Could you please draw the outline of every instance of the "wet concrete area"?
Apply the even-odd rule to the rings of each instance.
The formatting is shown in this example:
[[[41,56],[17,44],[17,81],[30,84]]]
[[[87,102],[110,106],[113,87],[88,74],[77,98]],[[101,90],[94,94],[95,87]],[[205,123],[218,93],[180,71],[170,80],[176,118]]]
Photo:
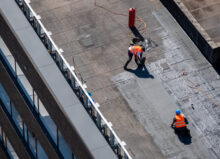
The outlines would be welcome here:
[[[186,7],[191,13],[198,22],[206,31],[215,43],[216,43],[220,42],[220,1],[218,0],[182,0],[182,1]]]
[[[147,31],[142,35],[147,41],[148,46],[153,46],[153,48],[147,50],[144,54],[146,58],[145,67],[138,69],[133,59],[128,66],[129,70],[124,70],[123,67],[128,58],[128,48],[130,41],[130,30],[128,27],[128,17],[119,16],[113,15],[101,9],[94,6],[93,1],[83,0],[32,0],[31,4],[34,9],[41,17],[43,23],[48,30],[52,32],[52,37],[58,46],[64,50],[63,55],[71,65],[74,65],[78,74],[80,73],[82,77],[86,82],[88,89],[93,95],[94,100],[100,104],[100,108],[107,119],[113,123],[113,127],[121,139],[127,143],[126,147],[131,155],[135,159],[158,159],[162,158],[177,159],[187,159],[210,158],[216,159],[220,157],[220,140],[219,136],[220,132],[219,124],[220,86],[220,77],[183,30],[164,7],[159,0],[97,0],[97,3],[115,11],[122,13],[128,13],[129,7],[135,7],[138,15],[143,18],[147,25]],[[192,139],[191,144],[186,144],[182,143],[170,127],[176,108],[180,108],[190,122],[189,127],[191,131]],[[191,82],[197,86],[193,87]]]

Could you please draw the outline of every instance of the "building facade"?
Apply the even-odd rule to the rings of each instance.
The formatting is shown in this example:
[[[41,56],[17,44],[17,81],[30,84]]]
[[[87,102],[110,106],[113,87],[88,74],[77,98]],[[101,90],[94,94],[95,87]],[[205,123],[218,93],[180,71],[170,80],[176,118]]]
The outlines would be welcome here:
[[[1,158],[40,158],[38,159],[57,158],[74,159],[78,158],[87,159],[92,158],[103,159],[130,158],[122,142],[111,128],[111,124],[107,121],[98,109],[98,104],[93,101],[86,90],[86,86],[78,79],[74,72],[74,68],[69,66],[62,56],[59,50],[39,20],[39,18],[25,0],[2,0],[0,4],[0,147],[1,145],[0,154]]]

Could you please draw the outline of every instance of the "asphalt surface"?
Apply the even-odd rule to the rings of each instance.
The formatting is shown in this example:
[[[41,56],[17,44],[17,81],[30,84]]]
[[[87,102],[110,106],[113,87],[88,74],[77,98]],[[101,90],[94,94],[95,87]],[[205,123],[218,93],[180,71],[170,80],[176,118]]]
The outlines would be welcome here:
[[[145,68],[139,70],[133,60],[128,66],[128,70],[122,69],[127,59],[127,51],[130,40],[127,17],[113,15],[101,9],[94,6],[93,1],[79,0],[32,0],[31,5],[40,16],[43,23],[48,30],[52,32],[52,37],[58,46],[64,50],[63,54],[69,63],[75,66],[77,72],[86,82],[88,89],[93,95],[94,100],[101,105],[100,109],[108,120],[112,122],[113,126],[120,138],[127,143],[126,147],[133,158],[138,159],[157,159],[162,158],[177,159],[220,158],[220,130],[219,126],[220,102],[220,77],[168,12],[161,4],[158,0],[110,0],[97,1],[97,3],[117,12],[127,13],[129,7],[136,7],[138,15],[144,19],[147,24],[147,31],[142,35],[148,40],[147,45]],[[180,108],[190,122],[189,126],[192,138],[191,143],[182,141],[176,136],[170,126],[176,108]]]

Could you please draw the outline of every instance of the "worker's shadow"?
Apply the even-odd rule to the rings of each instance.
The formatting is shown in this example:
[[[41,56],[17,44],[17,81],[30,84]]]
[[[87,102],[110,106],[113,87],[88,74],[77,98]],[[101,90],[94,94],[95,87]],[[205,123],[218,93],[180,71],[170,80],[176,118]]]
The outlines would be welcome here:
[[[130,29],[136,38],[137,38],[141,41],[144,41],[145,39],[140,33],[136,27],[134,26],[135,27],[130,27]]]
[[[187,131],[179,132],[174,130],[174,132],[177,136],[178,138],[183,144],[188,145],[192,143],[192,140],[191,142],[192,137],[189,130],[186,132]]]
[[[152,78],[153,80],[154,76],[150,74],[146,67],[144,63],[145,63],[145,58],[143,58],[143,64],[138,66],[136,69],[133,69],[125,68],[125,70],[134,74],[138,77],[141,78]]]

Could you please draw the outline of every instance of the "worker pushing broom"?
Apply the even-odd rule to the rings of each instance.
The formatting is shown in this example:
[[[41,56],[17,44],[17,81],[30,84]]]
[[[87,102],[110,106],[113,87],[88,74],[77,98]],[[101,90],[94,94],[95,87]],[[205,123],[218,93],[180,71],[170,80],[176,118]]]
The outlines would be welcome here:
[[[141,43],[141,45],[137,43],[144,40],[143,36],[141,41],[141,38],[133,38],[128,49],[128,61],[125,63],[124,68],[125,69],[127,69],[127,65],[129,64],[132,59],[133,55],[135,57],[135,61],[138,66],[139,67],[144,65],[144,59],[142,58],[143,56],[143,52],[145,52],[145,48]],[[132,31],[135,30],[135,8],[130,8],[129,11],[129,19],[128,23],[129,27]],[[138,33],[138,34],[140,33],[136,30]],[[141,36],[140,34],[139,36]]]
[[[142,57],[143,52],[145,51],[145,47],[143,45],[139,45],[136,43],[136,39],[138,38],[133,38],[132,42],[129,47],[128,52],[128,56],[129,58],[124,67],[126,70],[127,66],[132,59],[133,55],[135,56],[135,62],[136,62],[138,66],[140,66],[144,64],[144,59]],[[144,38],[143,38],[135,27],[135,8],[130,8],[129,11],[129,15],[123,13],[119,13],[111,10],[102,6],[97,4],[96,1],[97,0],[94,0],[94,4],[95,6],[103,9],[112,14],[122,16],[129,17],[128,22],[129,27],[132,31],[134,33],[133,29],[134,31],[135,29],[137,34],[138,33],[140,39],[143,39],[140,41],[144,41]],[[141,29],[143,32],[143,34],[146,30],[146,24],[142,18],[138,16],[137,15],[137,19],[142,25],[139,26],[139,27],[143,25],[145,27]],[[129,36],[130,38],[130,33]]]
[[[133,41],[130,45],[128,51],[128,56],[129,58],[124,67],[126,69],[128,64],[131,60],[134,54],[135,58],[135,62],[136,62],[138,66],[140,66],[144,64],[144,58],[143,60],[142,55],[145,50],[144,46],[142,45],[137,45],[134,41],[135,37],[132,41]],[[128,23],[129,27],[132,31],[134,34],[133,29],[137,31],[139,35],[139,38],[140,36],[143,42],[144,40],[144,39],[136,29],[135,26],[135,8],[130,8],[129,11],[129,15],[123,13],[119,13],[111,10],[107,8],[96,3],[96,0],[94,0],[94,6],[101,8],[110,13],[115,15],[129,17]],[[137,20],[142,24],[139,27],[143,25],[145,27],[141,29],[143,32],[143,34],[146,30],[146,24],[142,18],[138,16],[137,15]],[[129,35],[130,37],[130,34]]]
[[[127,62],[125,63],[124,68],[125,69],[127,69],[127,65],[129,64],[132,59],[132,58],[134,54],[136,65],[137,63],[138,67],[144,65],[144,59],[142,57],[144,56],[142,55],[144,51],[145,53],[145,47],[142,45],[140,45],[136,44],[136,38],[134,38],[130,44],[129,48],[128,49],[128,58],[129,58]]]

